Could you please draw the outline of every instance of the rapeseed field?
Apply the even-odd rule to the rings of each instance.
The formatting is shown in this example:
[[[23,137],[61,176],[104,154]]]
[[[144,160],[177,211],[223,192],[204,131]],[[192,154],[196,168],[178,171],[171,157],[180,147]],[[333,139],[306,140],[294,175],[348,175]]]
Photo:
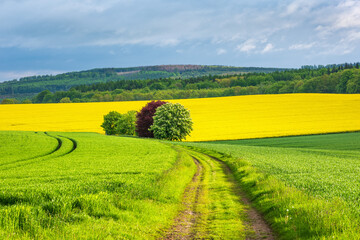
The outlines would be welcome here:
[[[335,132],[343,132],[360,130],[360,94],[281,94],[279,95],[258,95],[212,98],[173,100],[169,102],[177,102],[182,104],[191,111],[191,116],[194,122],[193,131],[186,141],[205,141],[258,138],[279,136],[300,135]],[[140,110],[148,101],[133,101],[129,102],[76,103],[53,104],[0,105],[0,130],[60,131],[71,132],[93,132],[104,133],[100,126],[104,115],[113,110],[124,113],[130,110]]]

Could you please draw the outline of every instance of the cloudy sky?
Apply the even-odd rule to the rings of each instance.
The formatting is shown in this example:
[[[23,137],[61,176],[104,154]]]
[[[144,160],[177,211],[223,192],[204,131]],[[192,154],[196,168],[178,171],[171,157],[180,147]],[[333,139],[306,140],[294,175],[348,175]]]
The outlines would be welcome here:
[[[51,74],[105,67],[123,67],[168,64],[199,64],[276,67],[299,67],[303,65],[340,63],[360,61],[360,0],[254,0],[250,1],[240,0],[96,0],[0,0],[0,81],[9,80],[29,75]]]

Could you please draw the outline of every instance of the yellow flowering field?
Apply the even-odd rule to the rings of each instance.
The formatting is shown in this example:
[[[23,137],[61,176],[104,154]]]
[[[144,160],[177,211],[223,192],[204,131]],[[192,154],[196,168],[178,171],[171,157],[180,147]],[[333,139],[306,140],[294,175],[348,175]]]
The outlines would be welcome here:
[[[191,111],[191,115],[194,122],[194,129],[187,141],[201,141],[254,138],[336,132],[355,131],[360,130],[360,94],[280,94],[276,95],[259,95],[195,99],[172,100],[169,102],[177,102],[182,104]],[[77,103],[0,105],[0,130],[54,131],[79,132],[96,132],[103,133],[101,126],[104,115],[113,110],[124,113],[130,110],[139,110],[148,102],[144,101],[134,101],[130,102]]]

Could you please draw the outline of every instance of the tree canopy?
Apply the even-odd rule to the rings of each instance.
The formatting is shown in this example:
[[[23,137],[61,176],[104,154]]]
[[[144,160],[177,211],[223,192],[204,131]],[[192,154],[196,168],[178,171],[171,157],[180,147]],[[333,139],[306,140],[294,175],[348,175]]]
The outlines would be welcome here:
[[[150,129],[153,133],[155,138],[168,140],[173,141],[180,141],[187,138],[185,137],[191,134],[190,133],[193,129],[192,127],[193,123],[190,115],[190,111],[188,110],[182,105],[178,103],[172,104],[174,103],[167,103],[157,108],[154,117],[154,122]]]
[[[153,123],[153,117],[158,107],[166,103],[167,102],[162,101],[158,100],[160,101],[152,101],[142,108],[140,112],[139,111],[137,115],[136,126],[136,131],[139,137],[147,137],[152,138],[154,137],[153,133],[149,130],[151,126]]]

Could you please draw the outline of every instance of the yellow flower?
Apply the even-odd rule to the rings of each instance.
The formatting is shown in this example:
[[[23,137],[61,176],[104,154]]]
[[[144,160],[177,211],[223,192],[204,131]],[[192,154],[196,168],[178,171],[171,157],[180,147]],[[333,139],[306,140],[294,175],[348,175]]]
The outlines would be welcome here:
[[[278,136],[299,135],[360,130],[360,94],[280,94],[278,95],[259,95],[213,98],[172,100],[168,102],[180,103],[190,110],[191,116],[194,123],[191,135],[186,141],[204,141],[234,139],[257,138]],[[55,104],[34,104],[0,105],[0,130],[54,131],[77,132],[104,132],[100,126],[103,121],[103,116],[111,111],[117,111],[121,113],[125,113],[130,110],[139,110],[148,102],[142,101],[127,102],[79,103]]]

